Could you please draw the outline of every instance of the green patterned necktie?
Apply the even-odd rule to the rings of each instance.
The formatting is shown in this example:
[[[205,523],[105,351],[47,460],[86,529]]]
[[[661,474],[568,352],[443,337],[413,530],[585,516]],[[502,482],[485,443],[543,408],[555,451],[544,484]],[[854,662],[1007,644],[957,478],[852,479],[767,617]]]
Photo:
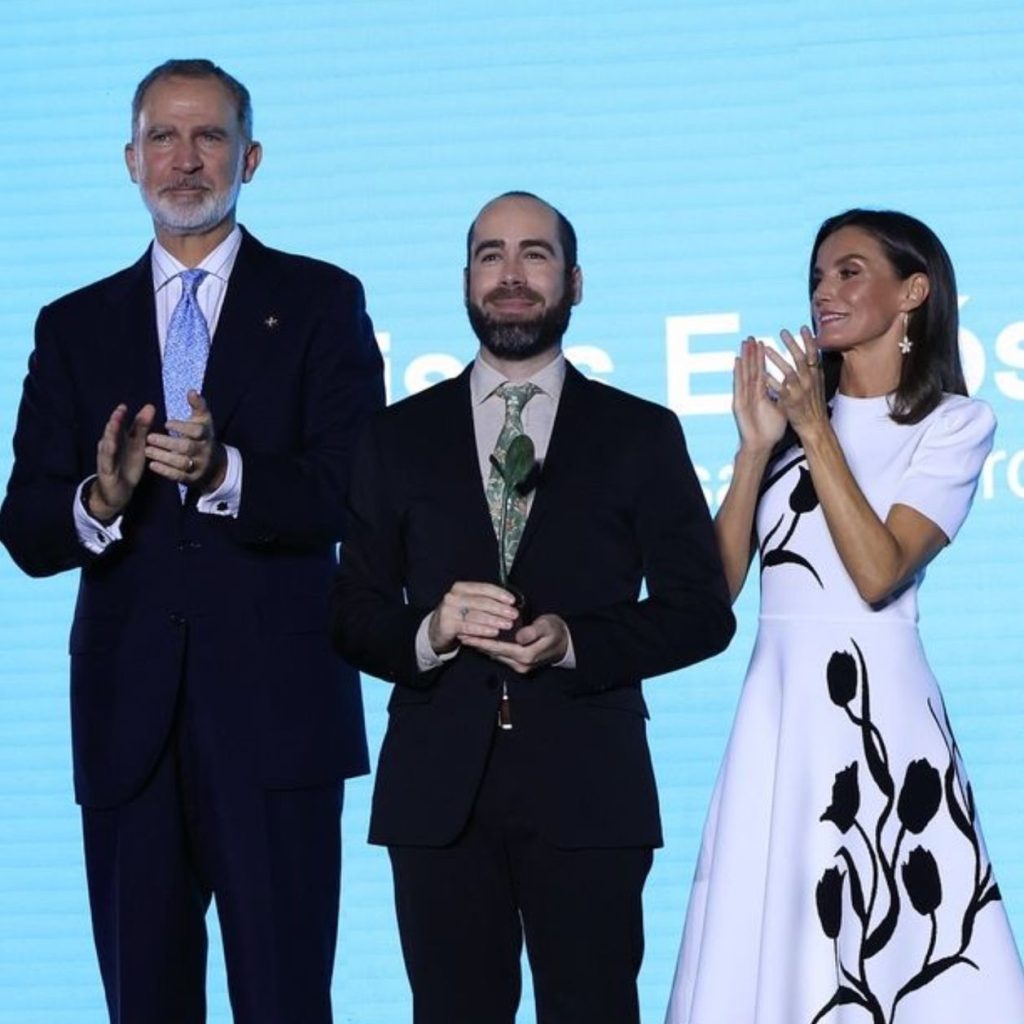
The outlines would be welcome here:
[[[513,439],[524,432],[522,422],[522,409],[533,396],[542,390],[533,383],[513,384],[506,382],[499,386],[494,392],[505,401],[505,418],[494,449],[493,457],[503,464],[509,446]],[[527,495],[515,493],[510,501],[505,536],[504,565],[511,566],[524,529],[527,516]],[[505,495],[504,482],[496,467],[492,463],[486,490],[486,496],[496,537],[501,537],[501,524]]]

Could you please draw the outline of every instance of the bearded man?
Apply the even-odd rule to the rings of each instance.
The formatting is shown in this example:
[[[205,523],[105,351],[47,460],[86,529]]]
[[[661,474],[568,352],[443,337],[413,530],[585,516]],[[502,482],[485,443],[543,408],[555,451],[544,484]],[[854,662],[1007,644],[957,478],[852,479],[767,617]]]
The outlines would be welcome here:
[[[538,1024],[635,1024],[639,1019],[636,981],[643,950],[641,893],[661,832],[640,681],[690,664],[724,649],[735,627],[706,509],[675,415],[660,407],[583,377],[562,356],[562,338],[583,289],[573,228],[561,213],[534,195],[514,191],[487,203],[470,227],[464,283],[466,306],[481,349],[466,371],[373,417],[354,458],[347,536],[332,606],[332,631],[341,652],[356,666],[394,685],[374,793],[370,840],[389,847],[403,953],[413,995],[415,1024],[513,1024],[520,996],[520,956],[524,936],[533,975]],[[521,432],[532,438],[538,467],[519,488],[506,486],[510,446]]]
[[[0,516],[0,537],[19,566],[35,577],[80,567],[80,585],[70,642],[75,791],[81,806],[93,931],[111,1020],[117,1024],[200,1024],[205,1020],[206,910],[216,896],[234,1019],[249,1024],[328,1024],[337,924],[343,779],[368,770],[358,674],[332,652],[324,627],[342,520],[353,434],[365,415],[383,405],[382,364],[358,280],[334,266],[268,249],[235,223],[236,197],[261,163],[248,90],[208,60],[173,60],[154,69],[136,88],[126,163],[152,217],[156,239],[136,265],[55,301],[40,313],[14,441],[15,463]]]

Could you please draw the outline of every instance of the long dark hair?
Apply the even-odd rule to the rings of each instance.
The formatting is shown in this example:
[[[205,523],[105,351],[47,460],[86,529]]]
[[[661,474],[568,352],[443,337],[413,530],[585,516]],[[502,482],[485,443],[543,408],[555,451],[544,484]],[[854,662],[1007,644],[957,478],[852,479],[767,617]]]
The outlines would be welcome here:
[[[866,232],[878,242],[899,280],[905,280],[915,273],[927,275],[930,290],[923,303],[908,315],[907,334],[913,348],[902,359],[900,377],[892,402],[891,418],[899,424],[918,423],[938,405],[944,393],[967,394],[958,347],[958,303],[954,270],[946,249],[932,230],[919,220],[902,212],[854,208],[825,220],[818,231],[810,254],[808,279],[809,293],[812,297],[815,286],[815,263],[820,246],[831,235],[843,227],[855,227]],[[827,397],[831,399],[837,387],[842,359],[840,353],[822,352]]]
[[[818,231],[810,254],[808,277],[809,296],[813,298],[815,287],[815,265],[818,252],[825,239],[843,227],[855,227],[865,231],[878,242],[898,277],[903,281],[915,273],[923,273],[929,278],[929,292],[924,302],[908,315],[907,334],[913,348],[902,359],[900,378],[892,400],[890,416],[896,423],[911,424],[919,422],[938,405],[944,393],[968,394],[960,360],[958,340],[958,306],[955,274],[947,251],[933,231],[918,219],[897,211],[854,208],[824,220]],[[826,399],[830,403],[838,388],[842,359],[839,352],[822,351],[820,355]],[[779,471],[774,465],[782,454],[801,442],[789,424],[773,450],[761,486],[762,493],[776,478]]]

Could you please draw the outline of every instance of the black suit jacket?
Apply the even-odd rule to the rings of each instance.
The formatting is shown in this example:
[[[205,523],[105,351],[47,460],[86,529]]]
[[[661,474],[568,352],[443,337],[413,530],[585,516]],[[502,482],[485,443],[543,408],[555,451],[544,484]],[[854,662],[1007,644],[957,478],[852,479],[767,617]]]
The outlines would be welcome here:
[[[124,514],[123,539],[98,557],[88,554],[76,536],[71,510],[77,486],[95,471],[97,441],[113,408],[126,401],[131,415],[147,401],[157,405],[157,430],[165,420],[150,257],[148,251],[135,265],[48,305],[40,314],[14,440],[15,462],[0,516],[0,537],[19,566],[34,577],[82,567],[70,645],[74,767],[77,798],[88,806],[108,806],[127,800],[140,788],[167,738],[182,681],[207,693],[222,735],[255,776],[271,786],[309,785],[366,772],[366,751],[358,675],[335,655],[325,637],[328,594],[336,563],[353,434],[365,414],[383,405],[382,365],[358,280],[329,264],[268,249],[245,232],[212,342],[203,390],[219,439],[240,449],[243,465],[242,501],[237,520],[196,512],[194,495],[182,506],[176,486],[147,471]]]
[[[420,623],[456,580],[497,581],[498,551],[480,476],[470,402],[469,370],[373,417],[356,453],[351,487],[349,528],[332,605],[332,633],[351,663],[395,685],[374,791],[370,841],[392,845],[444,845],[455,839],[467,821],[492,740],[502,682],[508,684],[518,742],[530,745],[531,786],[546,839],[563,847],[660,845],[661,837],[657,797],[647,744],[641,680],[680,668],[724,649],[735,627],[706,505],[687,456],[677,418],[665,409],[585,378],[569,365],[545,464],[511,574],[536,614],[555,612],[567,621],[574,644],[576,669],[545,668],[523,678],[467,648],[432,672],[418,672],[413,642]]]

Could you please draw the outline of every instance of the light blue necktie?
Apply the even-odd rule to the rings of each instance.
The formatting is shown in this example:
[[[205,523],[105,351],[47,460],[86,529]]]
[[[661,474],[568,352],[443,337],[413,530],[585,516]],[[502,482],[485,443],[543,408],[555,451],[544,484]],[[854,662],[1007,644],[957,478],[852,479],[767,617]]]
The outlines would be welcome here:
[[[208,272],[201,269],[190,269],[181,272],[182,294],[172,313],[168,326],[163,357],[163,381],[165,404],[168,419],[187,420],[192,413],[186,397],[189,390],[201,391],[210,344],[208,325],[197,301],[196,291]],[[183,503],[187,492],[185,484],[178,484]]]

